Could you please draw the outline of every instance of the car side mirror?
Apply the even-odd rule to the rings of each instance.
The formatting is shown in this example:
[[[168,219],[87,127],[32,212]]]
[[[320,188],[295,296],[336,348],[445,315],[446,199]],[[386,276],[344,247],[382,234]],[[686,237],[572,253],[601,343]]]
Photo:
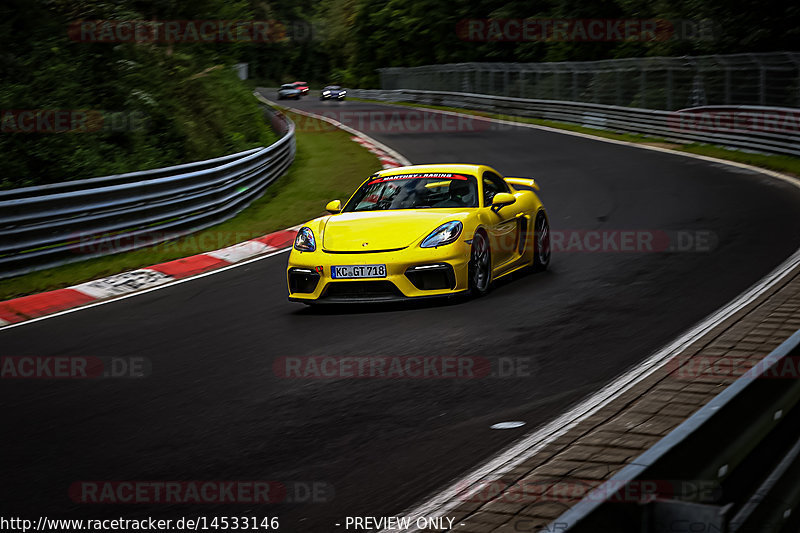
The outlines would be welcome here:
[[[341,201],[337,199],[337,200],[330,201],[326,206],[325,209],[332,214],[340,213],[342,208]]]
[[[492,202],[492,209],[498,212],[501,208],[516,202],[516,198],[513,194],[507,193],[498,193],[493,196]]]

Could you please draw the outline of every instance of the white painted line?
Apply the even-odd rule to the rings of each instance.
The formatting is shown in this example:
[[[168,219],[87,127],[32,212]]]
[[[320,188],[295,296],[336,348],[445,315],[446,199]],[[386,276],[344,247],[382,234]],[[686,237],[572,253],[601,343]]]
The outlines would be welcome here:
[[[104,299],[118,296],[171,281],[174,278],[164,273],[149,269],[140,269],[110,276],[73,286],[69,288],[77,291],[97,299]]]
[[[0,331],[23,326],[40,321],[53,318],[89,308],[116,302],[130,298],[139,296],[153,291],[171,287],[180,284],[215,274],[278,255],[291,250],[291,246],[276,251],[206,272],[184,278],[173,280],[163,284],[123,295],[117,298],[113,298],[94,302],[82,306],[76,307],[48,315],[16,323],[0,326]]]
[[[479,120],[507,125],[541,130],[565,135],[569,135],[599,141],[676,155],[727,165],[765,174],[800,187],[800,179],[786,174],[738,162],[661,147],[614,139],[542,125],[499,119],[450,111],[413,106],[402,106],[421,111],[456,116],[466,116]],[[391,103],[383,102],[379,104],[391,106]]]
[[[238,262],[260,254],[266,251],[270,248],[267,244],[257,241],[251,240],[210,252],[205,252],[206,255],[232,263]]]
[[[698,324],[671,343],[658,351],[638,366],[619,377],[599,391],[547,424],[537,429],[457,480],[445,489],[415,507],[399,514],[415,519],[422,516],[431,517],[441,517],[469,498],[469,493],[465,492],[465,487],[480,487],[480,481],[486,478],[497,479],[540,451],[548,444],[569,431],[578,424],[664,366],[668,361],[682,352],[694,342],[719,324],[749,304],[772,287],[780,282],[800,264],[800,249],[780,266],[736,299]],[[408,530],[394,530],[384,529],[382,533],[398,531],[419,531],[414,528]]]
[[[539,452],[548,444],[567,432],[578,424],[664,366],[668,361],[682,352],[694,342],[725,320],[749,304],[782,280],[800,264],[800,249],[787,260],[740,296],[696,325],[673,342],[659,350],[639,365],[549,423],[537,429],[457,480],[443,490],[433,495],[415,507],[400,513],[414,520],[418,517],[442,517],[470,496],[464,492],[464,487],[481,485],[477,482],[490,476],[494,479],[500,477]],[[586,138],[594,140],[677,155],[740,168],[767,175],[800,187],[800,179],[773,171],[741,163],[695,154],[602,137],[545,126],[472,115],[467,115],[476,119]],[[462,116],[467,114],[412,106],[420,111]],[[385,529],[380,533],[400,531]],[[407,531],[419,531],[414,527]]]
[[[512,429],[524,426],[526,423],[522,421],[510,421],[506,422],[501,422],[491,425],[490,429],[500,430],[507,429]]]
[[[254,92],[257,99],[271,106],[280,107],[291,109],[292,112],[318,119],[329,123],[380,148],[395,158],[404,166],[411,165],[410,161],[396,151],[373,138],[340,122],[321,115],[300,110],[296,108],[286,106],[282,106],[265,98],[259,92]]]

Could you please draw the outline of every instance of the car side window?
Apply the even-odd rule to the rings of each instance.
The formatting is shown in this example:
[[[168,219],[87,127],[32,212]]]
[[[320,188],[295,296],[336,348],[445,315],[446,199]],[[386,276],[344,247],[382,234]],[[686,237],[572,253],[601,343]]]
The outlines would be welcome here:
[[[484,206],[486,207],[490,206],[495,195],[502,192],[511,192],[504,180],[494,173],[486,171],[483,175],[483,186]]]

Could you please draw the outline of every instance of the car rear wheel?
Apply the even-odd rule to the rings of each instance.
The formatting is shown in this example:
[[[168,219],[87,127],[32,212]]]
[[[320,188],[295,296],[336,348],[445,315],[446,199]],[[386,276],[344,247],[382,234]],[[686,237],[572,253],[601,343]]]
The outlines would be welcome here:
[[[551,254],[550,234],[549,223],[544,212],[540,211],[537,215],[534,230],[534,246],[533,269],[539,271],[546,270],[549,266]]]
[[[490,246],[485,234],[479,232],[475,234],[472,242],[471,255],[468,268],[469,284],[469,291],[472,296],[481,296],[487,293],[489,289],[491,281],[491,253]]]

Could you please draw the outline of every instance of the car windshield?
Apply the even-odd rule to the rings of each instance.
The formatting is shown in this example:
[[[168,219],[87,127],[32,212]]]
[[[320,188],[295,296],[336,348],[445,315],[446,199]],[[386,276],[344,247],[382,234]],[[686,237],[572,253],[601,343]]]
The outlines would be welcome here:
[[[364,183],[342,211],[348,212],[424,208],[453,208],[478,207],[477,181],[474,176],[452,173],[411,173],[386,176],[377,176]]]
[[[342,87],[338,86],[335,86],[329,86],[325,87],[325,90],[338,90]]]
[[[291,90],[295,89],[294,85],[290,84],[285,84],[281,86],[281,89],[290,90]]]

